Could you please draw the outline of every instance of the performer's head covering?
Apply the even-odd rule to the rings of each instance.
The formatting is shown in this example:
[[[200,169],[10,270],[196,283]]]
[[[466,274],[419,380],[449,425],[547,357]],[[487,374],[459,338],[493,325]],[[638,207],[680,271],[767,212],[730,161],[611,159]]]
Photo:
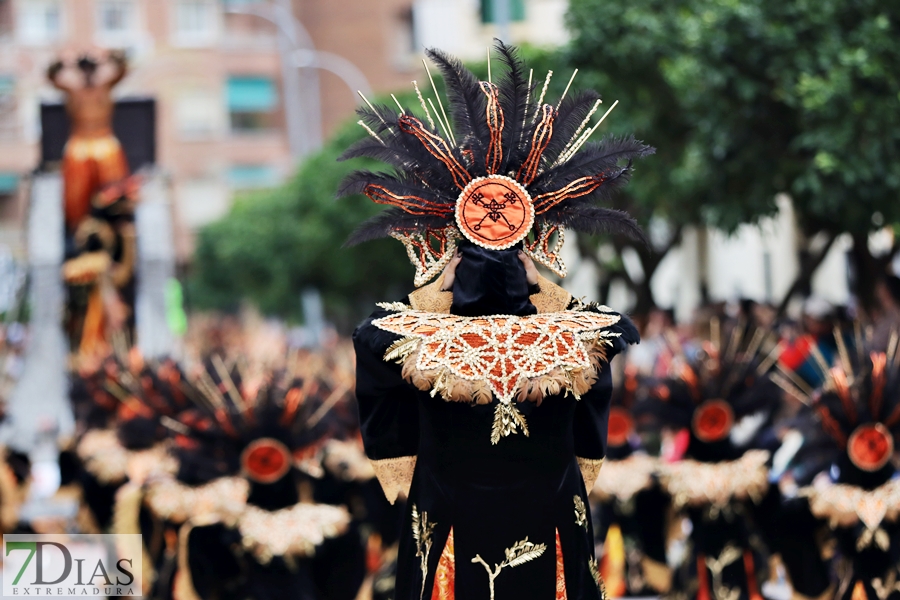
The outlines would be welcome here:
[[[250,482],[249,502],[266,509],[273,510],[294,504],[299,501],[295,468],[323,443],[329,432],[329,425],[321,418],[328,410],[322,406],[350,393],[350,388],[345,386],[334,387],[321,378],[313,376],[301,378],[278,372],[265,374],[259,384],[241,381],[237,373],[225,369],[220,360],[217,367],[209,363],[209,369],[197,380],[197,388],[203,394],[202,408],[182,415],[178,418],[186,428],[184,434],[176,438],[181,468],[179,479],[188,483],[200,483],[218,476],[240,474]]]
[[[873,490],[892,478],[896,470],[893,460],[897,443],[900,438],[900,365],[897,361],[898,338],[895,333],[886,353],[865,350],[862,339],[857,339],[858,350],[852,349],[853,344],[847,344],[842,333],[837,335],[840,359],[834,367],[822,370],[825,382],[821,388],[809,394],[801,388],[796,378],[783,377],[780,382],[787,391],[808,405],[807,426],[803,428],[805,442],[792,461],[799,480],[806,483],[816,474],[833,466],[838,482]]]
[[[416,271],[415,285],[422,286],[438,274],[459,249],[462,255],[453,287],[454,314],[532,314],[524,268],[517,255],[520,250],[562,277],[567,271],[560,258],[565,227],[590,234],[623,233],[642,240],[644,236],[634,220],[625,213],[596,205],[629,178],[633,159],[652,153],[653,149],[630,137],[608,137],[597,143],[587,143],[590,120],[602,103],[594,91],[566,94],[555,104],[543,104],[549,75],[537,100],[532,78],[513,48],[498,41],[495,49],[506,70],[491,81],[480,81],[456,59],[434,49],[426,52],[444,76],[449,102],[446,112],[440,98],[426,102],[416,86],[426,122],[409,112],[384,105],[360,108],[361,122],[371,135],[350,148],[342,158],[369,157],[387,162],[395,169],[391,172],[356,171],[343,182],[338,195],[361,193],[390,208],[362,224],[347,242],[352,245],[389,235],[403,242]]]
[[[711,340],[702,342],[699,349],[690,356],[670,337],[676,356],[672,364],[672,376],[651,387],[650,394],[654,401],[645,405],[659,414],[661,419],[673,426],[686,428],[690,433],[690,442],[686,455],[698,461],[713,462],[736,459],[742,455],[745,449],[762,445],[760,435],[773,416],[781,400],[781,390],[765,376],[774,364],[773,348],[774,340],[761,329],[745,334],[742,327],[734,326],[728,335],[713,334]],[[740,441],[734,434],[735,426],[744,418],[758,413],[762,421]]]

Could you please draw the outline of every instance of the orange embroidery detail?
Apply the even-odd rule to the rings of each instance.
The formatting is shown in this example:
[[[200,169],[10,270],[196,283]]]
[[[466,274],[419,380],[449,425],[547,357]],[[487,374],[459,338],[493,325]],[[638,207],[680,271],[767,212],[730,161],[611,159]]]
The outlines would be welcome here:
[[[847,450],[849,457],[855,466],[865,471],[874,472],[884,467],[893,455],[894,447],[893,438],[889,430],[881,422],[857,427],[850,436],[848,442]]]
[[[537,214],[542,214],[562,202],[573,199],[592,193],[608,180],[608,175],[604,173],[593,176],[588,176],[577,179],[558,190],[544,193],[536,196],[534,200]]]
[[[402,242],[406,248],[409,259],[415,268],[414,285],[420,286],[427,282],[437,275],[452,258],[460,237],[456,229],[451,226],[440,229],[428,229],[424,233],[416,232],[392,232],[390,236]]]
[[[558,368],[562,368],[572,373],[589,371],[594,368],[591,350],[608,343],[619,334],[605,329],[621,320],[618,314],[580,311],[540,314],[523,317],[510,316],[468,317],[411,311],[405,311],[374,320],[373,324],[380,329],[410,338],[421,338],[421,342],[406,355],[399,356],[404,359],[413,352],[417,352],[416,367],[420,372],[447,371],[463,380],[485,382],[502,403],[510,403],[521,388],[527,386],[529,379],[536,379]]]
[[[450,211],[446,205],[427,200],[418,196],[396,194],[388,189],[384,186],[375,184],[369,184],[364,188],[363,193],[376,203],[395,206],[408,213],[416,215],[433,216],[449,216]]]
[[[531,243],[525,238],[523,251],[532,258],[545,266],[559,276],[564,278],[567,274],[567,268],[561,258],[560,253],[564,243],[564,227],[557,225],[540,222],[534,230],[534,239]],[[550,242],[555,232],[558,239],[551,250]]]
[[[272,438],[261,438],[252,442],[243,452],[241,456],[242,471],[252,480],[261,483],[272,483],[282,478],[291,469],[291,454],[288,448],[281,442]]]
[[[556,600],[567,600],[566,586],[564,566],[565,566],[563,556],[560,538],[558,530],[556,532]]]
[[[498,250],[511,247],[526,237],[534,222],[534,208],[529,194],[520,184],[508,177],[497,175],[486,177],[476,178],[467,185],[457,200],[455,215],[460,230],[466,238],[478,245],[489,249]]]
[[[536,127],[532,138],[531,147],[525,161],[522,164],[517,174],[516,179],[526,186],[532,183],[537,176],[542,156],[553,134],[553,122],[556,116],[556,112],[553,106],[545,104],[541,108],[541,120]]]
[[[456,159],[446,141],[442,138],[429,131],[419,119],[406,115],[401,115],[398,120],[398,125],[401,131],[414,136],[422,143],[426,150],[445,165],[459,188],[463,189],[472,178],[463,165]]]
[[[435,575],[431,600],[455,600],[455,569],[454,536],[453,529],[451,528],[448,538],[439,560]]]
[[[734,423],[734,414],[729,404],[721,400],[710,400],[703,403],[695,412],[692,423],[693,430],[698,439],[708,443],[720,441],[726,437],[730,432]]]
[[[490,132],[490,137],[486,157],[486,168],[488,173],[492,174],[497,173],[500,169],[503,151],[502,146],[502,134],[504,126],[504,116],[499,99],[499,90],[497,86],[488,82],[480,82],[481,91],[487,96],[486,117],[486,122]]]

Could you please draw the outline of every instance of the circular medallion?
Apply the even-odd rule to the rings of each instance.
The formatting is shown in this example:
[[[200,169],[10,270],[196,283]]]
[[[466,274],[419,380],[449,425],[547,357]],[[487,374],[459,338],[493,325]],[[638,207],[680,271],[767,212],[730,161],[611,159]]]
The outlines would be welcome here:
[[[625,410],[619,407],[614,407],[610,409],[608,424],[608,445],[617,447],[625,445],[633,430],[633,421],[631,415]]]
[[[278,480],[288,472],[291,466],[291,457],[289,449],[280,441],[270,438],[262,438],[254,441],[246,447],[241,456],[241,463],[244,474],[252,480],[261,483],[272,483]]]
[[[878,471],[887,464],[894,452],[894,444],[892,436],[885,426],[880,423],[860,425],[850,435],[847,446],[847,452],[852,463],[862,470],[870,472]]]
[[[497,175],[473,179],[464,189],[457,200],[455,215],[458,227],[464,236],[473,243],[490,250],[500,250],[512,247],[526,237],[534,224],[535,210],[530,196],[522,185],[508,177]]]
[[[708,443],[720,441],[726,437],[730,432],[734,423],[734,414],[730,405],[721,400],[710,400],[701,404],[694,413],[692,425],[695,436],[701,441]]]

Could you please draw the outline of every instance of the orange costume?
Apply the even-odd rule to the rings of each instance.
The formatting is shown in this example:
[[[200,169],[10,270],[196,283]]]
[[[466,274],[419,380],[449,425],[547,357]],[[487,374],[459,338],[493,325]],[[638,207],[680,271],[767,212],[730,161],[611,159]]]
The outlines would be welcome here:
[[[92,196],[99,190],[108,185],[126,178],[129,174],[129,168],[125,154],[117,138],[113,134],[100,137],[85,137],[74,135],[67,141],[64,151],[62,165],[63,179],[65,183],[64,200],[66,228],[71,231],[75,230],[80,222],[89,214]]]

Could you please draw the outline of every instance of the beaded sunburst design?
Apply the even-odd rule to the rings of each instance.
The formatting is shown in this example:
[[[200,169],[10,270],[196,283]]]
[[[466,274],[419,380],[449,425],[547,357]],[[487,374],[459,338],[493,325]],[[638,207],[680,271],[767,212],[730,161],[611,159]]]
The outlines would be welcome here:
[[[804,488],[800,490],[800,495],[808,497],[811,511],[816,517],[828,520],[830,528],[840,527],[847,528],[853,527],[860,522],[866,526],[857,543],[861,549],[870,545],[873,541],[886,550],[889,543],[888,534],[880,527],[884,521],[893,523],[900,519],[900,481],[894,479],[873,490],[866,490],[852,485],[836,484],[821,488]]]
[[[588,390],[595,379],[598,361],[605,358],[605,349],[619,333],[607,329],[621,320],[619,314],[582,311],[568,311],[519,317],[514,316],[467,317],[416,311],[396,313],[373,321],[375,327],[404,337],[388,349],[384,359],[404,363],[404,375],[422,389],[429,388],[433,397],[439,393],[446,400],[488,404],[494,395],[499,401],[495,414],[492,442],[521,430],[527,435],[527,424],[513,404],[513,399],[538,401],[548,394],[571,393],[577,397]]]

